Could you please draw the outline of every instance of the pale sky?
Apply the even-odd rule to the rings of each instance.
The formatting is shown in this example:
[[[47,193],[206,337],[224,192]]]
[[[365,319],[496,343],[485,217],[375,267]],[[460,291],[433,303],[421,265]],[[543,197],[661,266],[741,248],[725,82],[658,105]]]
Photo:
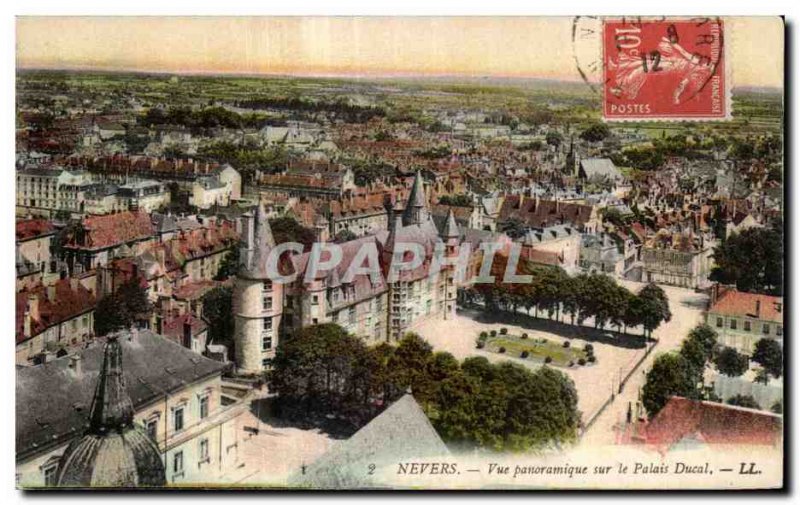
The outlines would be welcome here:
[[[18,17],[17,22],[17,68],[60,68],[172,72],[319,75],[482,75],[577,79],[571,41],[571,17],[152,17]],[[783,24],[778,17],[725,18],[731,70],[735,86],[782,86],[784,53]]]

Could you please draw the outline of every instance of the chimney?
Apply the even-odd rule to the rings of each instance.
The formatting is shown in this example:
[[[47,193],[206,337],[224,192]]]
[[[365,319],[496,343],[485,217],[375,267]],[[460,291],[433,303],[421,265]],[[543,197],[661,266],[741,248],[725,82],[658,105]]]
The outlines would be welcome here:
[[[40,320],[39,301],[39,296],[36,294],[31,294],[28,299],[28,310],[30,319],[36,320]]]
[[[69,368],[71,369],[73,373],[76,377],[80,377],[82,373],[82,357],[78,354],[72,354],[70,358]]]
[[[184,347],[191,349],[192,347],[192,327],[190,317],[187,317],[183,324],[183,343]]]
[[[755,305],[755,314],[756,318],[760,318],[760,314],[761,302],[760,300],[756,300]]]
[[[56,286],[53,284],[46,286],[46,294],[48,301],[53,302],[55,302],[56,298]]]

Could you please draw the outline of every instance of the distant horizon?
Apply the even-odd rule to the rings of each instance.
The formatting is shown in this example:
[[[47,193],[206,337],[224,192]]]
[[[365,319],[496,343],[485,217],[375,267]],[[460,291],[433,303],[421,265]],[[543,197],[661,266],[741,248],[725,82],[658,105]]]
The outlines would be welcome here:
[[[18,68],[159,73],[179,75],[242,75],[366,79],[407,78],[533,79],[568,82],[582,81],[576,60],[591,61],[600,59],[600,38],[578,43],[573,40],[573,19],[569,17],[330,17],[318,16],[290,17],[90,16],[54,17],[20,16],[16,22],[16,61]],[[726,28],[733,36],[728,39],[728,65],[734,82],[744,86],[784,88],[784,26],[779,17],[725,17]]]
[[[144,69],[60,67],[16,67],[16,72],[66,72],[81,73],[151,75],[185,77],[221,77],[275,79],[283,78],[292,79],[320,79],[364,81],[418,80],[423,81],[448,80],[456,82],[461,81],[475,81],[486,80],[490,82],[495,81],[533,81],[579,85],[585,82],[580,78],[565,78],[509,75],[434,74],[325,74],[303,73],[294,74],[282,73],[225,72],[203,71],[189,71],[150,70]],[[762,90],[774,93],[783,93],[784,86],[760,85],[734,85],[731,91],[744,90]]]

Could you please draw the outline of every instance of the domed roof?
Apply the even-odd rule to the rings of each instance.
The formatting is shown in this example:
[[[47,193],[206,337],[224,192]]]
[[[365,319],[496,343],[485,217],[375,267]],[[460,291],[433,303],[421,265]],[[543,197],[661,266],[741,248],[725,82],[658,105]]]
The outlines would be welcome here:
[[[130,426],[122,431],[107,433],[102,435],[89,433],[70,444],[62,457],[59,478],[59,486],[84,487],[148,487],[165,485],[165,474],[161,456],[155,443],[140,426]]]
[[[92,404],[89,426],[83,437],[75,440],[68,446],[60,462],[58,482],[60,486],[87,487],[131,487],[164,486],[166,482],[164,466],[157,445],[141,427],[134,424],[132,403],[125,388],[122,366],[122,349],[117,337],[113,335],[108,337],[105,349],[103,365]]]

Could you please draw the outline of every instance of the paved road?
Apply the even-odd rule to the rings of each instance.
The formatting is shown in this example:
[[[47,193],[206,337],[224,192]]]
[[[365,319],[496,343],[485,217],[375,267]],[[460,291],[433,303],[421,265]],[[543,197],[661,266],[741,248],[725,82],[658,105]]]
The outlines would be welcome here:
[[[654,333],[654,337],[659,340],[654,351],[649,355],[627,383],[622,393],[616,397],[614,401],[596,420],[584,435],[582,443],[590,445],[603,445],[615,443],[615,433],[614,426],[625,419],[629,401],[633,404],[638,400],[638,395],[645,382],[645,372],[650,369],[656,356],[662,353],[678,349],[681,343],[691,329],[703,321],[703,314],[708,298],[707,296],[688,289],[661,286],[667,294],[673,319],[659,328]],[[631,289],[638,290],[642,285],[637,283],[627,282],[620,282]]]

